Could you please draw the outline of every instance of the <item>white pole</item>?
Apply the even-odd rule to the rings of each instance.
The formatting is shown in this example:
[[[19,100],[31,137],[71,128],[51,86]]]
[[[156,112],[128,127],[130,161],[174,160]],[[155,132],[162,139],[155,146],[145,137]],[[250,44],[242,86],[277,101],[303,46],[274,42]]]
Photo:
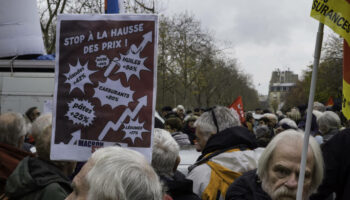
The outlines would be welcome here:
[[[118,0],[119,13],[122,14],[124,14],[125,13],[124,0]]]
[[[320,57],[322,45],[323,35],[324,24],[320,23],[319,24],[316,41],[314,56],[313,68],[312,75],[309,97],[307,112],[307,118],[306,123],[304,140],[302,154],[300,169],[299,176],[297,194],[297,200],[302,200],[303,189],[305,172],[306,161],[308,148],[310,132],[312,116],[314,97],[316,87],[317,73]]]

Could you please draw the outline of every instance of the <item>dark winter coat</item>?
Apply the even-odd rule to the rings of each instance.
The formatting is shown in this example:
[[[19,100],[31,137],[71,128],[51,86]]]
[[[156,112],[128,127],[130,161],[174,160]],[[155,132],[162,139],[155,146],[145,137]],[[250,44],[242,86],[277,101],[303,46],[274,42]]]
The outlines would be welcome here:
[[[70,180],[54,165],[48,162],[42,160],[38,158],[25,157],[19,164],[15,170],[7,180],[6,189],[6,194],[10,200],[14,199],[19,200],[62,200],[66,198],[72,191],[71,184]]]
[[[257,145],[255,137],[247,128],[239,126],[235,126],[237,127],[232,127],[224,130],[218,133],[213,135],[208,139],[207,143],[204,148],[201,155],[197,160],[198,161],[200,160],[208,154],[215,152],[228,150],[229,149],[238,148],[242,150],[250,149],[254,149],[257,148]]]
[[[318,189],[317,193],[311,196],[309,200],[320,200],[327,199],[334,191],[336,194],[336,200],[350,200],[350,161],[349,157],[350,147],[350,129],[346,129],[334,135],[330,140],[323,144],[322,151],[324,159],[325,167],[325,176],[321,184]]]
[[[188,126],[188,125],[187,123],[182,131],[183,133],[187,134],[190,141],[192,145],[193,145],[196,138],[195,133],[195,128],[192,128]]]
[[[181,172],[177,171],[176,171],[173,177],[160,176],[160,179],[164,182],[167,187],[168,191],[167,192],[173,199],[174,200],[200,200],[200,199],[197,195],[193,193],[192,188],[193,184],[192,180],[186,179],[186,178]]]
[[[2,143],[0,143],[0,196],[5,190],[6,180],[16,168],[19,162],[27,156],[35,156],[32,154],[27,152],[10,145]]]
[[[333,136],[339,133],[339,130],[335,129],[336,130],[332,130],[322,136],[323,138],[323,142],[325,143],[330,140]]]
[[[231,184],[227,191],[225,200],[271,200],[271,199],[268,195],[261,187],[261,182],[257,174],[256,175],[256,170],[252,170],[245,173],[241,176],[234,182]]]

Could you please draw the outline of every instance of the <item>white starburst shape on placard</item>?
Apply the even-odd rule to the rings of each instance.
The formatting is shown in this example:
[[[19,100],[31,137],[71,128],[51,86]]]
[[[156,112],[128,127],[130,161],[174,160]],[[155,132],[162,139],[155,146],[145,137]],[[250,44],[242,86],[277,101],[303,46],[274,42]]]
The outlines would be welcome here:
[[[70,68],[68,73],[65,73],[64,76],[68,79],[64,82],[70,84],[70,93],[76,88],[80,89],[85,94],[84,89],[85,84],[92,84],[92,83],[89,77],[89,76],[96,71],[93,71],[88,69],[88,62],[87,62],[83,65],[82,66],[78,58],[77,64],[75,66],[70,64],[69,65]]]

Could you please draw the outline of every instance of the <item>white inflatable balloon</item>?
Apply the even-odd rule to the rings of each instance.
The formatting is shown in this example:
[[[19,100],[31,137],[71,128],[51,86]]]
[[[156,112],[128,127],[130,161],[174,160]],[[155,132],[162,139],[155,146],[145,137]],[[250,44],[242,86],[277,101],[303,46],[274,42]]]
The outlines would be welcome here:
[[[36,0],[1,0],[0,3],[0,57],[7,57],[20,55],[39,54],[45,54],[45,50],[43,42]]]

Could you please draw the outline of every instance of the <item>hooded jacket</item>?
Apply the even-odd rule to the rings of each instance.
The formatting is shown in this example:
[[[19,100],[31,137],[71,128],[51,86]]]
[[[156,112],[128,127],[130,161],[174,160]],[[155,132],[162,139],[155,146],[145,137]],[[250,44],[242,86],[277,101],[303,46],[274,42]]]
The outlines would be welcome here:
[[[47,199],[52,200],[62,200],[66,198],[72,191],[71,184],[70,180],[54,165],[38,158],[25,157],[19,164],[15,170],[8,179],[6,185],[6,195],[10,200],[14,199],[19,200],[37,200],[41,199],[43,200]]]
[[[264,148],[257,148],[255,137],[247,128],[238,126],[236,127],[228,128],[210,137],[201,155],[198,159],[196,163],[189,168],[190,171],[187,177],[193,181],[193,191],[204,200],[209,199],[224,199],[228,186],[237,178],[247,171],[257,168],[257,162]]]

